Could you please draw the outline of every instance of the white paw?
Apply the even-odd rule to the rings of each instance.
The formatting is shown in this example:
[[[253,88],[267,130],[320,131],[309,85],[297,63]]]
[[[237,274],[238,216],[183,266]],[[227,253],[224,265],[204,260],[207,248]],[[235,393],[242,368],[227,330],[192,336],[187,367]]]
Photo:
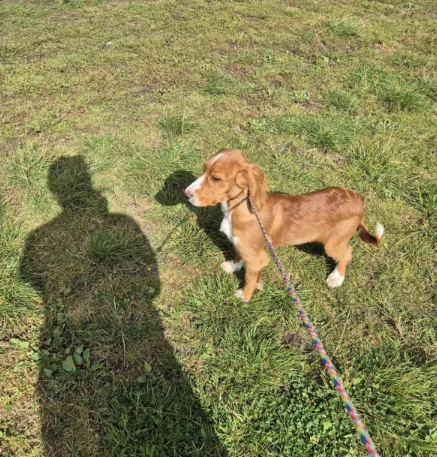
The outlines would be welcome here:
[[[240,299],[244,302],[248,302],[248,300],[243,297],[243,293],[242,289],[240,289],[235,292],[235,296]]]
[[[242,267],[244,263],[244,261],[242,260],[238,262],[230,261],[226,261],[221,264],[222,269],[226,272],[229,273],[233,273],[237,271],[241,270]]]
[[[264,284],[263,280],[260,279],[256,287],[259,290],[263,290],[264,286]]]
[[[221,267],[224,271],[228,273],[232,273],[233,271],[233,261],[225,261],[221,263]]]
[[[333,269],[335,270],[328,276],[327,281],[328,286],[334,288],[334,287],[338,287],[342,285],[344,281],[344,276],[342,276],[338,273],[337,269]]]

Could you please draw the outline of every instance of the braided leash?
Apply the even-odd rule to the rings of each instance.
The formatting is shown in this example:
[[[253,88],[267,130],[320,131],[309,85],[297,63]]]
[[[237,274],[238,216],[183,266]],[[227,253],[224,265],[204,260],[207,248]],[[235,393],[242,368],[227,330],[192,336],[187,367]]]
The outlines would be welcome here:
[[[248,197],[251,207],[266,240],[266,243],[277,266],[283,278],[283,282],[291,296],[293,301],[306,328],[314,343],[316,348],[319,353],[333,383],[340,396],[359,435],[369,455],[380,457],[371,438],[359,416],[348,394],[345,389],[341,380],[328,355],[324,348],[322,343],[310,320],[293,287],[273,246],[270,238],[266,232],[250,197]]]

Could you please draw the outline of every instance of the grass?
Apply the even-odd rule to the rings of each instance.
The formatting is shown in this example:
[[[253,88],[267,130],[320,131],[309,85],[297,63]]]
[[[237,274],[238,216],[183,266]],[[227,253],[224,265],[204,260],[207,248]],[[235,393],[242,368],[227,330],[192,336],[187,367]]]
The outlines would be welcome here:
[[[351,21],[345,20],[331,19],[333,20],[326,21],[325,24],[334,35],[341,37],[353,37],[359,35],[359,26]]]
[[[181,113],[176,112],[174,113],[169,113],[164,115],[160,123],[160,125],[163,131],[166,132],[169,137],[176,136],[182,136],[190,130],[192,130],[195,125],[192,119],[192,114],[183,112]]]
[[[333,106],[339,110],[349,112],[353,114],[357,112],[359,107],[359,101],[358,97],[342,91],[333,91],[326,94],[324,98],[324,102],[326,106]]]
[[[225,2],[173,1],[138,2],[78,0],[51,2],[4,1],[0,8],[2,28],[2,85],[0,189],[0,450],[7,456],[267,456],[365,456],[363,448],[271,263],[262,274],[267,287],[245,305],[233,297],[243,277],[226,275],[218,265],[233,252],[220,230],[220,208],[195,208],[187,204],[181,191],[201,173],[204,160],[221,147],[240,147],[267,172],[271,189],[295,194],[330,185],[343,185],[361,192],[366,200],[366,220],[370,228],[379,220],[387,230],[379,250],[372,249],[353,237],[354,254],[343,287],[329,291],[324,282],[333,265],[312,247],[280,248],[280,255],[307,310],[382,455],[430,457],[437,454],[437,313],[437,206],[435,138],[437,81],[435,52],[437,31],[432,2],[311,2],[301,5],[270,1]]]
[[[205,76],[205,83],[202,90],[203,93],[211,95],[225,95],[234,91],[235,87],[235,82],[231,76],[221,71],[215,70],[208,70]]]
[[[348,120],[331,116],[325,119],[312,116],[305,116],[287,115],[276,118],[276,128],[278,132],[292,134],[305,140],[310,145],[317,147],[322,151],[337,150],[339,147],[351,144],[354,138],[354,133],[355,127],[353,123]]]

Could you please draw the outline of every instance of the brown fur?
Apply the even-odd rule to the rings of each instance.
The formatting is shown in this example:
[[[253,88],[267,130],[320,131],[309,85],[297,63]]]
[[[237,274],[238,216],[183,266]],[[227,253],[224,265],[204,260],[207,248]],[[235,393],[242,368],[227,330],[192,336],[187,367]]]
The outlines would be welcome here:
[[[348,242],[356,231],[362,240],[371,245],[379,246],[379,239],[370,234],[364,222],[364,198],[359,194],[346,188],[332,187],[301,195],[293,196],[269,192],[266,176],[258,166],[250,162],[242,151],[230,149],[220,151],[205,163],[204,168],[203,180],[193,193],[187,187],[186,194],[190,197],[195,197],[197,206],[208,206],[226,202],[232,219],[232,237],[238,237],[235,262],[242,258],[246,263],[245,284],[242,290],[242,298],[247,301],[251,298],[260,280],[261,271],[267,264],[269,259],[266,253],[263,235],[245,197],[250,195],[266,230],[273,241],[275,247],[283,245],[297,245],[310,242],[318,242],[324,245],[326,253],[337,262],[336,271],[344,277],[347,265],[351,258],[352,249]]]

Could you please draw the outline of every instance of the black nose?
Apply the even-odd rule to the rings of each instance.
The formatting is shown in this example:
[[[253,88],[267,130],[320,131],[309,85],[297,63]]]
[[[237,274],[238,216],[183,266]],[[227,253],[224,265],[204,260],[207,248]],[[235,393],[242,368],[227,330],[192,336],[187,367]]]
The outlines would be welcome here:
[[[184,192],[185,194],[188,198],[192,198],[193,197],[193,193],[187,188]]]

